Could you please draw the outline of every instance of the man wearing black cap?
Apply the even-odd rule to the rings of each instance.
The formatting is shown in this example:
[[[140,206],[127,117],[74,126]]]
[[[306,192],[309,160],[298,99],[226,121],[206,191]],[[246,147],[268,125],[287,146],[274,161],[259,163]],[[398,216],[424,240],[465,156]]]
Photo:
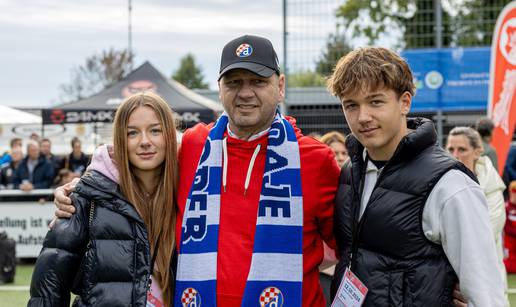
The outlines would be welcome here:
[[[270,41],[261,37],[246,35],[233,40],[223,48],[219,77],[219,97],[226,111],[214,125],[198,125],[184,133],[179,157],[181,166],[178,200],[180,205],[177,227],[180,254],[176,287],[176,302],[185,297],[185,291],[194,288],[202,301],[217,299],[217,306],[247,306],[272,303],[287,306],[325,306],[323,294],[319,285],[318,268],[323,256],[322,241],[334,246],[332,230],[333,204],[339,173],[332,151],[310,137],[304,137],[296,126],[293,118],[284,118],[278,111],[278,105],[284,98],[285,77],[281,74],[276,53]],[[197,239],[188,226],[201,216],[198,209],[184,204],[191,204],[197,192],[192,182],[202,180],[201,169],[206,165],[221,170],[205,186],[210,186],[220,177],[220,196],[206,206],[220,207],[207,213],[207,231],[202,233],[207,240]],[[216,249],[206,245],[213,241],[217,242]],[[220,216],[220,220],[209,222],[214,216]],[[216,266],[206,267],[205,263],[216,263]],[[216,152],[208,157],[206,151]]]
[[[280,72],[276,53],[270,41],[262,37],[247,35],[232,40],[223,48],[219,77],[219,97],[226,111],[216,122],[209,125],[199,124],[184,133],[179,158],[181,179],[178,189],[178,212],[176,237],[179,251],[175,299],[176,306],[206,305],[211,306],[326,306],[319,282],[318,267],[323,257],[323,240],[331,247],[335,247],[333,236],[333,204],[340,172],[331,149],[311,138],[303,136],[295,124],[295,119],[283,116],[278,110],[278,104],[284,99],[285,77]],[[60,188],[56,194],[57,203],[67,203]],[[70,208],[60,205],[65,211],[74,212]],[[63,210],[57,215],[66,216]]]

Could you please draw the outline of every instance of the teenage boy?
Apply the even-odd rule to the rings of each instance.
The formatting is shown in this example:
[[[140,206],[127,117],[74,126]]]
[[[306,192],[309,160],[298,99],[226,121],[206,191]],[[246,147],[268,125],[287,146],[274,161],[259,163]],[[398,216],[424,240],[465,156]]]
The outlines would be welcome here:
[[[342,169],[335,211],[335,234],[342,257],[337,267],[332,291],[338,301],[347,295],[344,290],[354,287],[359,295],[355,299],[360,300],[364,289],[351,283],[354,274],[368,290],[363,306],[452,306],[452,294],[456,283],[460,281],[460,290],[471,306],[504,306],[503,285],[496,266],[495,248],[489,224],[486,200],[474,174],[439,147],[433,123],[423,118],[407,118],[415,91],[413,76],[407,63],[397,54],[384,48],[368,47],[351,52],[339,61],[328,83],[329,90],[340,99],[345,116],[352,133],[345,142],[352,162]]]

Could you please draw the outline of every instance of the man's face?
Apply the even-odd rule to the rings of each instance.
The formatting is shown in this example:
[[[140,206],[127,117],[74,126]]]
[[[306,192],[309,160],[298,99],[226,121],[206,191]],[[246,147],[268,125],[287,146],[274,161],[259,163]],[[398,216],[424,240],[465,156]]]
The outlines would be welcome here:
[[[14,142],[13,141],[13,145],[12,148],[21,147],[22,147],[22,141],[23,140],[19,139]]]
[[[407,92],[403,93],[398,99],[397,93],[390,89],[381,88],[374,91],[361,91],[341,98],[344,113],[349,126],[353,134],[358,140],[367,150],[372,159],[385,161],[390,159],[403,136],[407,134],[406,117],[410,109],[411,101],[411,94]]]
[[[42,154],[46,156],[50,154],[51,152],[51,143],[47,141],[42,141],[40,145],[40,150]]]
[[[40,152],[39,146],[35,144],[31,144],[27,146],[27,154],[29,158],[29,159],[34,160],[38,159]]]
[[[80,154],[82,150],[81,142],[77,141],[78,142],[74,142],[72,149],[73,153],[78,154]]]
[[[225,74],[219,82],[219,97],[229,117],[229,122],[230,128],[238,137],[245,138],[269,128],[273,120],[278,103],[284,99],[284,75],[278,76],[274,74],[270,77],[262,77],[243,69],[235,69]]]

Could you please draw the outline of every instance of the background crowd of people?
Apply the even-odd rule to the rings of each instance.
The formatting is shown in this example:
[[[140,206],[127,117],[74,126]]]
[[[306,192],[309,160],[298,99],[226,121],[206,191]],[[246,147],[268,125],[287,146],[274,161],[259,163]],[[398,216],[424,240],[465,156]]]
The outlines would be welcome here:
[[[62,185],[83,174],[90,160],[90,156],[82,152],[81,142],[79,138],[75,137],[71,140],[71,151],[69,155],[63,156],[56,155],[52,153],[52,144],[49,138],[41,138],[36,134],[32,134],[30,138],[24,142],[21,138],[13,138],[10,142],[10,148],[4,152],[0,158],[0,189],[19,189],[25,191],[30,191],[34,189],[46,189]]]

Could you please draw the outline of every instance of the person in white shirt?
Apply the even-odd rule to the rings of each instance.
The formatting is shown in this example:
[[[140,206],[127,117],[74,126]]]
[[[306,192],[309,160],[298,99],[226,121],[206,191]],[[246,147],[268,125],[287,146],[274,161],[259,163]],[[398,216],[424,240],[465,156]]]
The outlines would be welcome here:
[[[349,268],[368,289],[363,306],[451,306],[454,302],[453,295],[454,287],[460,281],[460,290],[471,306],[504,306],[502,278],[498,272],[494,242],[489,223],[486,199],[472,172],[437,145],[434,125],[430,120],[419,118],[407,118],[415,91],[412,73],[407,63],[397,54],[384,48],[368,47],[352,51],[340,60],[328,82],[329,91],[340,99],[346,120],[352,132],[345,142],[352,162],[343,166],[335,211],[335,233],[341,257],[336,269],[332,290],[332,295],[336,295],[344,273]]]
[[[460,161],[473,172],[474,172],[485,195],[487,200],[490,224],[496,247],[498,269],[503,280],[506,302],[506,306],[509,306],[507,287],[507,275],[503,259],[503,245],[502,234],[506,220],[506,216],[505,203],[503,193],[506,187],[498,173],[489,156],[483,155],[483,141],[479,132],[472,128],[468,127],[454,127],[448,135],[446,148],[450,154]]]

